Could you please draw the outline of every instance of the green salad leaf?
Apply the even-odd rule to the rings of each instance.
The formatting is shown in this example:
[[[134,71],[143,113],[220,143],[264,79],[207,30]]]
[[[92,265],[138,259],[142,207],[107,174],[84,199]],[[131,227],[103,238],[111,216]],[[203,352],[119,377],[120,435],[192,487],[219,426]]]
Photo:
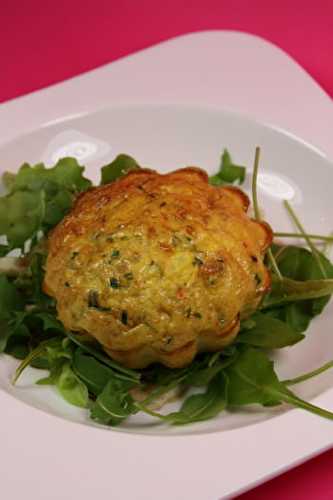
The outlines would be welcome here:
[[[70,332],[66,331],[66,334],[71,341],[78,346],[83,350],[105,365],[113,369],[119,379],[138,383],[140,378],[140,374],[134,370],[126,368],[113,360],[101,351],[100,345],[90,341],[86,342],[83,340],[82,336],[76,335]]]
[[[54,347],[58,350],[61,345],[61,339],[57,338],[52,338],[40,342],[34,349],[30,350],[26,357],[22,361],[17,368],[15,374],[13,381],[14,385],[16,383],[23,372],[29,365],[33,366],[33,362],[40,357],[48,354],[48,347]],[[59,355],[58,357],[53,359],[59,359]]]
[[[125,154],[120,154],[110,163],[101,168],[101,184],[107,184],[114,181],[130,172],[131,171],[140,169],[139,165],[135,159]]]
[[[227,408],[227,391],[228,381],[224,374],[222,373],[217,375],[208,383],[206,392],[192,395],[185,399],[179,411],[168,414],[166,420],[170,423],[176,425],[182,425],[206,420],[214,417]]]
[[[24,322],[27,315],[27,313],[22,311],[17,312],[12,310],[10,318],[5,321],[0,321],[1,328],[0,339],[0,352],[5,352],[19,359],[24,359],[28,355],[29,351],[28,344],[30,340],[30,332]]]
[[[6,349],[8,341],[15,331],[16,325],[13,325],[11,321],[14,314],[19,311],[23,310],[24,306],[24,302],[21,295],[13,284],[8,279],[5,275],[0,275],[0,353]]]
[[[0,234],[7,236],[8,245],[9,249],[16,248],[22,248],[25,242],[36,235],[42,223],[45,209],[45,200],[42,192],[17,191],[0,198]]]
[[[242,328],[240,333],[235,342],[268,349],[277,349],[292,345],[300,341],[304,338],[304,335],[293,329],[289,323],[262,313],[255,313],[251,318],[252,324],[250,328]]]
[[[211,418],[226,410],[256,404],[267,407],[285,403],[333,419],[333,413],[306,402],[290,391],[290,386],[307,380],[333,366],[331,361],[313,371],[285,381],[280,381],[267,351],[291,346],[304,339],[303,333],[314,317],[322,312],[333,292],[333,264],[313,246],[311,235],[307,235],[292,208],[287,207],[310,250],[294,246],[273,245],[266,255],[272,270],[272,287],[256,312],[246,319],[242,319],[240,332],[233,344],[220,352],[199,354],[192,363],[182,369],[173,369],[157,364],[141,370],[128,369],[111,359],[97,342],[85,335],[67,331],[58,319],[55,301],[42,292],[47,254],[46,238],[48,233],[70,209],[78,194],[90,188],[91,182],[83,176],[84,169],[72,158],[64,158],[50,169],[41,164],[31,166],[25,163],[16,174],[4,173],[3,180],[8,193],[0,199],[0,233],[7,241],[0,245],[0,259],[14,248],[20,248],[23,256],[13,272],[0,273],[0,350],[21,360],[16,372],[14,382],[18,379],[27,366],[49,370],[47,375],[37,381],[38,385],[53,385],[61,396],[69,403],[89,410],[90,418],[103,425],[118,425],[130,416],[142,411],[171,425],[182,425]],[[228,151],[224,149],[218,173],[210,178],[210,183],[217,186],[245,182],[245,167],[234,164]],[[101,184],[110,183],[129,172],[141,168],[132,157],[123,154],[101,169]],[[178,410],[165,415],[154,411],[152,406],[175,389],[186,396]],[[255,214],[260,220],[260,214],[256,186],[260,152],[257,147],[252,186]],[[329,237],[320,237],[325,242]]]
[[[36,312],[34,315],[35,318],[41,320],[42,322],[42,327],[44,332],[49,331],[63,335],[65,331],[64,327],[62,324],[56,317],[53,313],[43,311],[41,312]]]
[[[91,185],[91,181],[83,177],[84,167],[80,166],[75,158],[69,157],[59,159],[56,165],[50,168],[46,168],[44,164],[40,163],[32,166],[27,163],[23,164],[19,170],[9,182],[7,177],[6,185],[10,192],[25,191],[36,192],[44,189],[49,193],[54,192],[58,192],[59,188],[65,189],[72,193],[77,193],[87,190]]]
[[[8,246],[10,245],[0,244],[0,258],[1,258],[5,256],[10,252],[11,248]]]
[[[210,184],[217,186],[221,186],[227,184],[233,184],[237,182],[239,184],[243,184],[245,180],[246,172],[246,167],[234,164],[232,161],[231,156],[228,150],[224,148],[221,158],[219,169],[215,175],[211,176],[209,180]]]
[[[198,387],[207,386],[217,375],[221,373],[225,370],[227,366],[231,365],[238,356],[238,352],[236,347],[230,355],[226,355],[225,352],[219,353],[218,352],[219,356],[211,355],[207,358],[193,370],[188,374],[185,380],[186,384],[191,386]]]
[[[235,407],[252,404],[260,404],[264,406],[274,406],[284,402],[329,419],[333,420],[333,412],[328,411],[306,402],[291,392],[284,383],[279,380],[274,370],[274,366],[265,353],[252,348],[249,348],[241,352],[235,363],[227,370],[227,377],[229,378],[228,393],[228,397],[229,405]]]
[[[305,248],[293,246],[283,247],[275,246],[275,252],[279,255],[277,259],[281,273],[287,278],[298,281],[306,281],[319,280],[323,279],[322,268],[325,270],[326,278],[329,279],[333,279],[333,266],[326,256],[321,253],[317,250],[317,256]],[[323,309],[330,299],[329,295],[312,300],[306,304],[309,311],[313,316],[321,313]],[[318,260],[319,258],[322,266],[319,266]]]
[[[71,368],[69,363],[65,363],[62,367],[59,377],[56,381],[56,385],[60,393],[66,401],[73,405],[80,407],[87,408],[89,400],[88,390],[85,384],[76,375]]]
[[[116,379],[110,379],[100,395],[97,398],[91,409],[91,418],[105,425],[118,425],[129,416],[137,412],[138,410],[131,395],[128,393],[129,389],[133,387],[132,383],[124,381],[122,382]]]
[[[39,231],[45,233],[62,219],[69,210],[77,194],[91,187],[91,182],[83,176],[84,167],[80,166],[74,158],[67,157],[59,160],[53,168],[46,168],[43,163],[32,166],[26,163],[22,165],[17,174],[5,173],[3,177],[4,184],[9,192],[0,198],[0,235],[6,236],[8,245],[2,246],[2,254],[17,247],[22,249],[27,241],[38,236]]]
[[[272,288],[270,294],[266,296],[262,306],[265,308],[287,304],[292,302],[317,299],[324,297],[325,298],[333,293],[333,279],[325,279],[304,281],[298,281],[287,278],[283,278],[282,280],[275,280],[273,277],[272,284]]]
[[[24,302],[20,294],[16,288],[10,280],[4,275],[0,275],[0,319],[9,319],[13,311],[18,311],[22,310],[24,306]]]
[[[75,373],[86,385],[89,391],[97,397],[102,392],[108,381],[117,378],[114,371],[109,367],[102,363],[85,351],[80,348],[75,350],[72,367]]]
[[[333,267],[331,263],[323,254],[318,251],[316,257],[308,250],[302,247],[290,246],[285,247],[273,245],[273,251],[284,279],[279,282],[274,279],[271,293],[264,300],[263,307],[274,308],[267,313],[287,323],[295,330],[299,332],[304,332],[308,327],[312,319],[323,311],[330,298],[332,291],[332,286],[330,282],[333,278]],[[322,279],[322,271],[318,263],[319,258],[328,278],[327,280]]]
[[[265,353],[256,349],[250,347],[241,351],[236,361],[226,371],[229,380],[228,391],[228,401],[230,406],[239,406],[257,403],[264,405],[268,405],[279,404],[281,400],[280,392],[284,392],[284,387],[279,381],[273,367],[273,363]]]

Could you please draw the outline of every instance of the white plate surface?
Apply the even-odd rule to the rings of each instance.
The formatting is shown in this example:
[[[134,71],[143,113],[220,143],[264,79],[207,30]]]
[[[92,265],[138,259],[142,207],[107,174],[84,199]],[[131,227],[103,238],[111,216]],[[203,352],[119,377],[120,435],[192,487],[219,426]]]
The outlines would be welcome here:
[[[262,167],[265,174],[260,192],[266,216],[280,231],[291,227],[281,207],[281,196],[289,195],[310,230],[330,232],[333,213],[327,186],[333,183],[333,170],[324,153],[333,154],[327,129],[332,128],[333,115],[331,101],[291,60],[277,49],[259,39],[242,34],[213,32],[181,37],[60,85],[5,104],[0,108],[1,166],[14,170],[22,162],[43,160],[50,163],[62,154],[77,154],[93,176],[97,167],[122,151],[132,154],[143,163],[164,171],[190,164],[199,165],[213,172],[221,149],[227,145],[239,162],[251,163],[255,144],[263,147]],[[130,422],[121,430],[106,430],[78,424],[72,420],[86,421],[85,415],[63,404],[54,392],[31,386],[35,374],[32,370],[15,391],[8,383],[14,362],[3,357],[0,363],[0,397],[2,412],[1,438],[2,442],[1,465],[5,472],[2,487],[6,497],[15,499],[24,493],[30,498],[90,498],[93,493],[114,498],[200,499],[225,497],[279,472],[333,444],[332,423],[297,410],[273,414],[245,412],[226,416],[201,425],[169,429],[144,422]],[[333,311],[331,307],[315,323],[304,343],[278,355],[278,368],[283,377],[311,369],[332,357],[333,345],[329,333],[329,324]],[[301,394],[324,406],[333,408],[333,377],[327,374],[299,389]],[[244,112],[257,120],[253,121],[240,115],[219,110],[223,107]],[[268,65],[281,78],[279,87],[274,76],[267,75]],[[293,137],[294,133],[315,144],[315,148]],[[47,409],[52,414],[66,416],[65,421],[35,408]],[[295,85],[299,86],[302,98],[295,102]],[[258,121],[271,122],[275,128],[260,125]],[[222,56],[224,63],[222,70],[218,58]],[[287,128],[289,133],[281,132],[278,128]],[[283,100],[284,115],[279,107]]]

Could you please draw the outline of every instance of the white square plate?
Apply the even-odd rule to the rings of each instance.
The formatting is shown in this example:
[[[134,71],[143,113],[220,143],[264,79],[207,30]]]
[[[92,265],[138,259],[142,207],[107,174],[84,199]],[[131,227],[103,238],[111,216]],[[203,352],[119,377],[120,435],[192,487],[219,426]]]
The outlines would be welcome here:
[[[267,177],[261,179],[261,195],[266,217],[278,230],[288,229],[288,221],[281,207],[281,197],[290,196],[310,231],[330,232],[333,215],[330,198],[325,187],[333,184],[333,169],[326,156],[333,156],[331,136],[333,113],[331,100],[292,60],[277,48],[253,36],[231,32],[206,32],[177,38],[61,84],[7,103],[0,107],[1,167],[14,170],[24,161],[53,163],[59,156],[76,155],[94,176],[95,169],[122,151],[132,154],[144,163],[165,171],[189,164],[198,164],[213,173],[221,148],[228,147],[237,161],[250,164],[256,144],[263,148],[262,166]],[[75,423],[86,422],[84,414],[63,404],[52,389],[41,389],[30,384],[35,374],[32,369],[18,388],[12,388],[9,380],[15,363],[2,356],[0,363],[1,443],[2,493],[8,499],[25,495],[37,499],[88,499],[95,495],[111,498],[160,499],[199,499],[227,497],[258,483],[331,446],[333,442],[332,423],[298,410],[270,413],[266,412],[229,414],[211,422],[180,429],[151,426],[144,421],[127,425],[122,429],[108,430]],[[333,348],[327,325],[333,313],[331,306],[316,322],[304,344],[287,350],[278,357],[278,369],[283,377],[312,369],[329,359]],[[303,384],[299,392],[319,405],[333,408],[333,376],[327,374],[313,383]]]

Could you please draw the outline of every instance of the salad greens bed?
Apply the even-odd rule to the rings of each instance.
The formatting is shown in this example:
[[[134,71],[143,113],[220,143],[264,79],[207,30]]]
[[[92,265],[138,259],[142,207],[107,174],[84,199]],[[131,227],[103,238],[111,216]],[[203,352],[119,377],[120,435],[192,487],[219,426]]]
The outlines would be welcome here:
[[[87,409],[91,418],[99,423],[112,426],[120,423],[133,414],[142,411],[171,424],[184,424],[210,419],[224,410],[237,408],[251,404],[271,406],[287,403],[333,420],[333,413],[315,406],[301,399],[290,390],[290,386],[316,375],[331,367],[333,363],[328,363],[314,371],[291,380],[280,381],[268,354],[270,350],[293,345],[305,338],[304,333],[313,318],[321,314],[333,291],[333,266],[326,256],[313,243],[314,238],[327,246],[333,242],[333,236],[307,235],[291,206],[285,201],[286,208],[300,233],[275,233],[278,237],[303,238],[309,248],[273,244],[267,255],[267,264],[272,270],[272,288],[255,313],[241,323],[241,330],[234,343],[221,352],[198,355],[190,365],[181,369],[170,369],[157,364],[141,370],[128,369],[110,359],[96,342],[85,336],[66,331],[57,318],[55,301],[44,294],[42,288],[46,250],[45,240],[48,233],[69,211],[76,196],[91,187],[91,182],[83,176],[84,169],[74,158],[63,158],[52,168],[47,168],[42,164],[21,166],[17,174],[5,173],[3,179],[7,192],[0,200],[0,233],[4,242],[0,247],[0,351],[22,360],[15,374],[14,384],[27,366],[48,370],[48,375],[36,382],[40,385],[54,385],[65,400],[74,405]],[[233,164],[229,152],[224,150],[218,173],[210,178],[211,185],[219,186],[230,183],[243,184],[246,173],[245,167]],[[101,184],[112,182],[129,171],[140,167],[134,159],[126,155],[119,155],[114,161],[101,169]],[[179,410],[165,415],[153,410],[152,403],[176,389],[181,389],[185,396]],[[260,151],[257,147],[253,176],[253,204],[256,218],[260,218],[256,189],[256,184]],[[19,257],[12,257],[11,251],[19,249]]]

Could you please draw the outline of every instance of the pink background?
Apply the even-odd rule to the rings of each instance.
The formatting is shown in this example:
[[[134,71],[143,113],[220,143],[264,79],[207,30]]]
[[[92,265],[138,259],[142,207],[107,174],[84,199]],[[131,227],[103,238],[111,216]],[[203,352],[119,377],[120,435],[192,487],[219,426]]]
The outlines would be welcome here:
[[[0,5],[0,102],[22,95],[79,74],[171,37],[190,32],[208,29],[229,29],[245,31],[259,35],[277,44],[297,60],[318,82],[333,97],[333,0],[183,0],[66,0],[57,0],[53,2],[45,0],[1,0]],[[272,500],[324,500],[333,499],[333,451],[329,451],[238,498],[245,500],[267,499]]]

